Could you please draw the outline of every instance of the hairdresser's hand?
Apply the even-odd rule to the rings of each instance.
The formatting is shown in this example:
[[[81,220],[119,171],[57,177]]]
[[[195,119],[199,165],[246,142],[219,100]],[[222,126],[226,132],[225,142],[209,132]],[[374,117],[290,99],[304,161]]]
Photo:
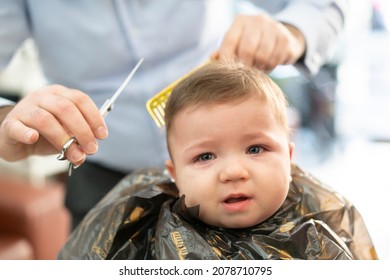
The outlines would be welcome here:
[[[14,161],[22,159],[34,154],[44,155],[60,153],[65,142],[73,135],[77,139],[78,145],[75,143],[71,145],[67,151],[66,156],[73,164],[78,165],[82,164],[85,160],[86,154],[92,154],[96,152],[98,148],[96,139],[103,139],[107,137],[107,129],[104,121],[93,101],[85,94],[77,90],[67,88],[57,85],[52,85],[30,93],[13,107],[8,107],[0,108],[0,158],[10,161]]]
[[[212,55],[213,58],[237,59],[247,65],[256,67],[266,71],[270,71],[280,64],[294,64],[303,54],[305,50],[305,41],[303,36],[299,30],[291,26],[282,24],[265,14],[254,16],[237,16],[224,38],[219,50]]]

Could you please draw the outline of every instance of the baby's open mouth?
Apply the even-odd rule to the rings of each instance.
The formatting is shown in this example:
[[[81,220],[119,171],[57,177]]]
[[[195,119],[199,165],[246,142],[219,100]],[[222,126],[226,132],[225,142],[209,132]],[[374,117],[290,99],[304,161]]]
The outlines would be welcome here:
[[[241,212],[245,211],[250,207],[252,199],[251,197],[244,194],[232,194],[228,196],[227,196],[223,202],[223,206],[226,212],[233,213]]]
[[[226,203],[234,203],[246,200],[248,199],[248,197],[242,196],[238,197],[233,197],[229,198],[224,201]]]

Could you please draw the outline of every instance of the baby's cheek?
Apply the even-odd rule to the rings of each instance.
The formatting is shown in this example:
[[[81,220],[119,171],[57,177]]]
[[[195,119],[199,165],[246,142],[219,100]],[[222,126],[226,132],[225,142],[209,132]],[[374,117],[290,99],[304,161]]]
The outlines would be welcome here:
[[[189,207],[200,206],[203,201],[201,197],[198,196],[199,194],[198,195],[190,192],[186,192],[188,193],[185,193],[185,203],[187,207]]]
[[[177,181],[176,182],[179,193],[179,196],[185,195],[185,205],[188,207],[198,206],[203,200],[203,199],[207,199],[204,197],[202,198],[203,191],[198,188],[197,189],[197,184],[190,184],[187,179],[187,183],[185,183],[184,188],[180,186],[184,186]]]
[[[189,194],[184,194],[185,196],[185,203],[187,207],[191,207],[199,205],[199,203]]]

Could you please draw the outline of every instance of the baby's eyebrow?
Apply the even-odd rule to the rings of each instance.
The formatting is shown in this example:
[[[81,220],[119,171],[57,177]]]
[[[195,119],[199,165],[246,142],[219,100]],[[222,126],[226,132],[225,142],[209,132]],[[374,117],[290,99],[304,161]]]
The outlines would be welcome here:
[[[188,146],[184,148],[184,152],[195,149],[204,149],[206,150],[215,147],[215,145],[218,143],[214,140],[208,139],[206,140],[202,140],[191,142]]]

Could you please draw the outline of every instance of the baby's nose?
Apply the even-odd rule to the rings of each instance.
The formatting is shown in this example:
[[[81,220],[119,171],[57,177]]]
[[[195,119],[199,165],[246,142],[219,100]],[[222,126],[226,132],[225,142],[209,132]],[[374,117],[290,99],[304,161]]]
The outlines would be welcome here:
[[[245,168],[245,164],[241,161],[236,158],[234,158],[223,164],[225,165],[221,168],[220,175],[220,179],[222,182],[233,181],[242,180],[246,180],[249,176],[248,170]]]

